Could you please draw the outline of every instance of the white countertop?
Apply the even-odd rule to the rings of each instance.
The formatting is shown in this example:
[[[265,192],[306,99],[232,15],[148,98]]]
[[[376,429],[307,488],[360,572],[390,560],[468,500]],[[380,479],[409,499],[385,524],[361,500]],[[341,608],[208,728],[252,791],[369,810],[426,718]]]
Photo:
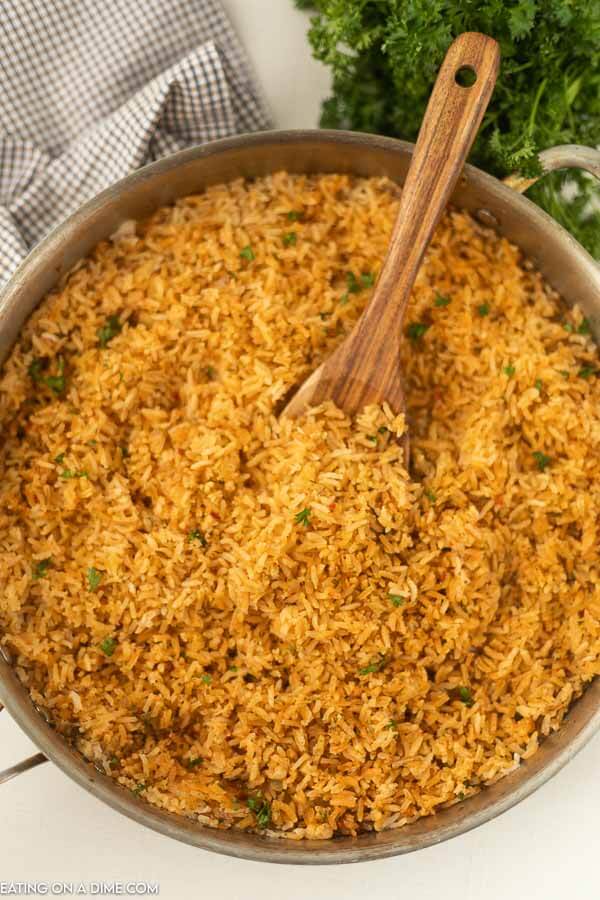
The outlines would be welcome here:
[[[394,898],[460,900],[593,900],[600,898],[597,849],[600,826],[600,735],[557,776],[533,796],[498,819],[454,841],[404,857],[374,863],[340,867],[275,867],[221,857],[170,841],[122,817],[83,791],[49,763],[0,787],[0,897],[3,882],[107,882],[141,880],[160,883],[160,897],[167,900],[295,900],[302,897],[317,900],[390,900]],[[316,127],[319,105],[328,88],[328,73],[311,59],[305,35],[305,16],[292,9],[292,0],[222,0],[250,55],[278,127]],[[31,744],[4,712],[0,719],[0,769],[35,751]]]

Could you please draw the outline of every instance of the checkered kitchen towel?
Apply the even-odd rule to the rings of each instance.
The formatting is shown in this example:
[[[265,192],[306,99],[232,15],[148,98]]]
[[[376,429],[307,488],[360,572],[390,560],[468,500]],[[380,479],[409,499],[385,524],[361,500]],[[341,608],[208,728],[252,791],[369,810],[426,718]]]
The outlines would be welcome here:
[[[50,228],[99,191],[144,164],[190,145],[240,132],[269,128],[269,117],[251,78],[245,54],[217,0],[0,0],[0,286],[5,282],[28,251]]]

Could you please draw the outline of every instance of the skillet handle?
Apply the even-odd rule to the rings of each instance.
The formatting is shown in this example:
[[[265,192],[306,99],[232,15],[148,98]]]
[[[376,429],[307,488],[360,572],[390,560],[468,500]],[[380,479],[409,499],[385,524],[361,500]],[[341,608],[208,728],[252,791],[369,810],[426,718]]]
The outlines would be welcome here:
[[[538,155],[543,170],[542,174],[535,177],[525,177],[516,172],[504,179],[504,183],[520,193],[525,191],[539,180],[542,175],[552,171],[568,168],[576,168],[585,170],[600,180],[600,150],[580,145],[570,144],[556,146],[543,151]]]
[[[11,767],[0,772],[0,785],[23,773],[43,763],[48,762],[48,758],[41,753],[37,753]],[[4,706],[0,704],[0,711],[4,710]]]

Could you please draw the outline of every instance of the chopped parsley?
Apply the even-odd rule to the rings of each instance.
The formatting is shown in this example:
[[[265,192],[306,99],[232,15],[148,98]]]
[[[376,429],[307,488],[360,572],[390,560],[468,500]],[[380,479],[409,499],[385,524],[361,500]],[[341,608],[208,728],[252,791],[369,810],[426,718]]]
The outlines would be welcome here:
[[[361,283],[364,288],[369,288],[373,286],[375,282],[375,278],[373,273],[367,272],[361,272]]]
[[[196,528],[190,531],[188,535],[188,542],[197,541],[203,547],[207,546],[208,542],[205,536],[202,531]]]
[[[484,317],[488,316],[490,311],[490,307],[488,303],[483,303],[477,307],[477,311],[480,317]]]
[[[360,293],[363,289],[372,287],[375,281],[374,273],[368,272],[362,272],[358,279],[353,272],[349,271],[346,276],[347,280],[347,292],[343,297],[341,302],[347,302],[349,294],[355,294]]]
[[[377,441],[377,436],[375,435],[369,434],[371,435],[366,435],[366,439],[374,443],[378,442]]]
[[[579,377],[586,379],[593,375],[597,374],[597,370],[594,368],[589,366],[585,366],[580,369],[578,373]]]
[[[33,359],[29,365],[27,370],[29,375],[35,383],[46,385],[56,396],[60,396],[65,390],[66,386],[66,379],[64,373],[64,358],[58,355],[57,362],[57,374],[53,375],[44,375],[48,365],[48,359],[37,357]]]
[[[585,317],[580,324],[577,329],[577,333],[581,335],[589,335],[591,332],[590,326],[588,321]]]
[[[460,701],[468,707],[472,707],[474,705],[475,701],[469,688],[464,686],[460,686],[458,690],[458,694]]]
[[[101,651],[108,657],[112,657],[115,651],[117,646],[117,640],[111,637],[107,637],[101,642],[100,647]]]
[[[567,333],[572,333],[574,330],[574,326],[569,321],[565,322],[563,326],[565,331],[569,332]]]
[[[398,722],[394,719],[392,719],[385,725],[385,729],[392,730],[396,730]]]
[[[538,392],[541,393],[543,386],[542,380],[538,378],[535,382],[535,387]]]
[[[435,503],[437,498],[436,494],[432,491],[428,489],[426,489],[425,491],[424,489],[424,494],[431,503]]]
[[[430,327],[430,325],[422,322],[413,322],[408,325],[406,329],[406,334],[411,341],[416,342],[420,340],[426,333]]]
[[[290,246],[294,246],[297,242],[297,234],[294,232],[288,232],[283,237],[283,243],[286,247]]]
[[[504,374],[508,377],[512,377],[515,373],[516,371],[515,367],[511,364],[507,365],[503,369]]]
[[[466,795],[465,794],[463,791],[460,791],[457,796],[460,801],[462,801],[464,800]]]
[[[208,365],[205,369],[206,377],[207,377],[209,381],[214,381],[216,377],[216,372],[215,368],[211,365]]]
[[[303,525],[307,528],[310,524],[311,508],[305,508],[297,513],[294,518],[295,524]]]
[[[138,783],[135,788],[132,789],[132,793],[137,796],[140,796],[142,792],[146,790],[147,786],[145,783]]]
[[[204,684],[209,685],[212,683],[212,677],[210,674],[206,673],[202,675],[201,674],[200,679]]]
[[[43,578],[47,575],[48,571],[52,565],[52,558],[50,557],[40,561],[35,565],[33,570],[32,577],[35,580],[39,580]]]
[[[547,455],[540,451],[534,451],[532,454],[535,461],[539,470],[543,472],[547,466],[551,463],[551,457]]]
[[[255,814],[257,825],[261,828],[266,828],[270,825],[271,819],[271,808],[269,802],[259,794],[255,796],[249,796],[247,799],[247,806]]]
[[[197,767],[203,763],[203,758],[199,757],[198,757],[187,760],[187,765],[188,769],[193,769]]]
[[[117,336],[122,330],[122,324],[119,319],[118,315],[111,315],[107,317],[104,325],[98,329],[97,334],[100,348],[105,348],[111,340]]]
[[[87,576],[88,588],[90,592],[96,592],[103,578],[103,573],[98,570],[94,567],[90,567],[87,571]]]
[[[42,380],[42,373],[46,365],[47,361],[36,356],[30,363],[27,370],[28,374],[34,382],[38,382]]]
[[[53,459],[56,464],[60,464],[64,461],[65,453],[63,452],[59,454]]]
[[[402,595],[390,593],[389,598],[392,603],[394,607],[399,607],[405,604],[405,597]]]
[[[348,293],[352,294],[359,293],[362,288],[360,283],[352,271],[347,273],[347,287]]]
[[[60,396],[65,391],[66,385],[66,381],[64,373],[64,360],[62,356],[59,356],[57,362],[58,374],[45,376],[43,380],[46,385],[56,396]]]
[[[255,259],[255,255],[251,245],[246,245],[239,253],[240,258],[250,262]]]
[[[303,213],[299,211],[292,210],[287,213],[287,217],[288,221],[293,222],[301,220]]]
[[[64,480],[76,479],[81,478],[88,478],[88,473],[84,470],[76,470],[64,469],[60,474],[60,478]]]
[[[569,376],[569,371],[567,370],[559,370],[560,373],[563,377],[568,378]]]
[[[130,452],[127,446],[125,445],[121,445],[120,444],[119,449],[122,455],[123,459],[129,458],[130,456]]]
[[[378,433],[383,435],[384,434],[388,433],[389,429],[384,425],[383,425],[378,428]]]
[[[378,659],[373,661],[368,665],[360,669],[358,674],[362,676],[380,672],[384,668],[388,661],[388,657],[384,654],[380,654]]]
[[[447,307],[451,302],[451,298],[442,295],[438,293],[434,300],[434,306],[440,308]]]

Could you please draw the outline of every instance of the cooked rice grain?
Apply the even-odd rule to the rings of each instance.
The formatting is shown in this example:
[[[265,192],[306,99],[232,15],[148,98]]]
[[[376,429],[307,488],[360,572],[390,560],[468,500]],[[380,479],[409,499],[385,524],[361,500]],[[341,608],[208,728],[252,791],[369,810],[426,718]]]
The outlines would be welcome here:
[[[279,174],[251,182],[237,181],[185,199],[105,242],[32,315],[3,371],[0,387],[0,620],[2,643],[33,698],[86,757],[153,804],[218,827],[265,828],[297,839],[396,827],[474,792],[533,754],[599,669],[600,388],[597,353],[578,310],[568,311],[513,245],[452,211],[439,226],[413,292],[402,350],[411,441],[411,474],[404,472],[400,436],[405,425],[387,409],[368,409],[352,423],[328,404],[297,423],[276,418],[290,388],[306,377],[345,336],[365,305],[385,252],[398,202],[398,189],[387,180]]]

